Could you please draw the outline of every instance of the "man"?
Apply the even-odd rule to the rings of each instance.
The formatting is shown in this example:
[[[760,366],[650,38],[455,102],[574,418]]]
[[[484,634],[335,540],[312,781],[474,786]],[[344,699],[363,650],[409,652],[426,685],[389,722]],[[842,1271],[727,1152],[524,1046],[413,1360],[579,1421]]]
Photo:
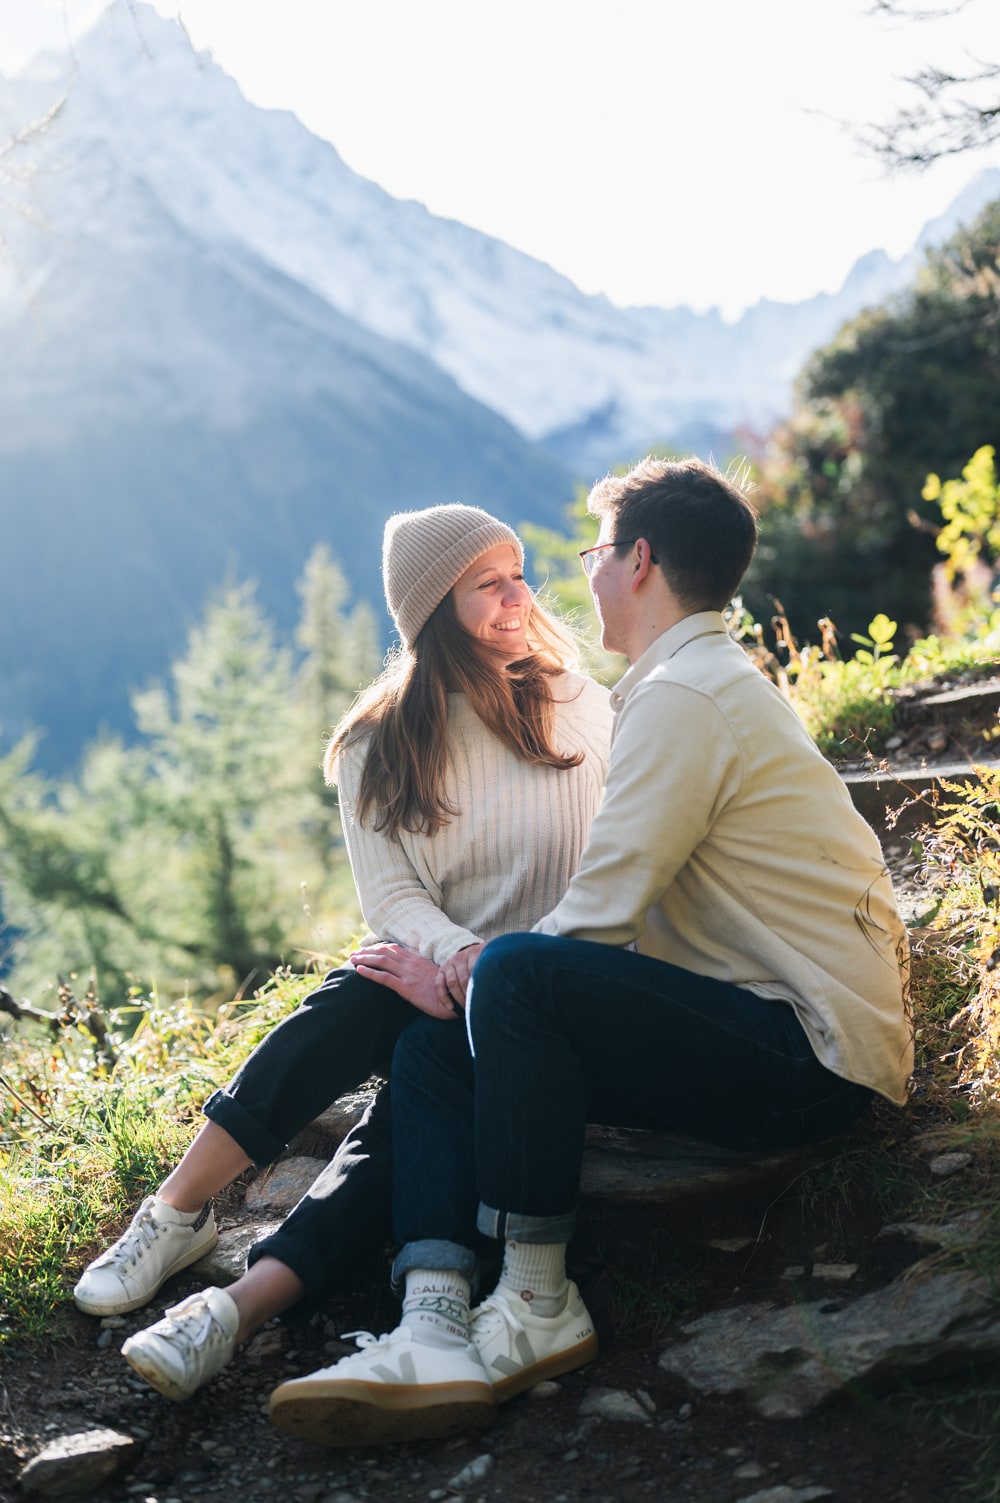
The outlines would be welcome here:
[[[573,1233],[585,1122],[681,1131],[717,1144],[766,1150],[816,1141],[848,1128],[877,1092],[902,1105],[913,1062],[905,998],[907,944],[878,842],[785,699],[730,637],[721,612],[738,588],[756,544],[756,516],[739,487],[699,460],[670,463],[647,459],[626,476],[600,482],[588,502],[600,525],[599,541],[581,554],[600,617],[604,647],[625,654],[632,665],[612,695],[617,721],[605,796],[577,874],[560,903],[533,931],[493,941],[476,960],[467,1014],[472,1060],[460,1031],[428,1018],[404,1033],[393,1064],[396,1260],[393,1279],[405,1287],[402,1325],[328,1370],[282,1385],[272,1397],[272,1417],[281,1428],[332,1444],[352,1445],[435,1435],[490,1422],[493,1403],[593,1358],[597,1340],[578,1291],[566,1278],[564,1248]],[[478,1232],[503,1243],[504,1263],[496,1291],[470,1315],[469,1297],[477,1263]]]

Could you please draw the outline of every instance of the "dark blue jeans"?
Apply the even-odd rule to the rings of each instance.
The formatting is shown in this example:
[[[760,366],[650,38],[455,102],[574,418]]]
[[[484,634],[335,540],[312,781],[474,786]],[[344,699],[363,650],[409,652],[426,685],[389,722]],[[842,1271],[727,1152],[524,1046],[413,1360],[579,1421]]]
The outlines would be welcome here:
[[[395,1041],[422,1014],[387,988],[358,976],[351,967],[330,971],[319,988],[263,1039],[228,1085],[211,1096],[204,1106],[205,1115],[225,1129],[257,1164],[270,1163],[290,1140],[341,1095],[375,1075],[388,1078]],[[389,1089],[383,1086],[365,1116],[342,1143],[334,1159],[276,1233],[256,1244],[247,1258],[250,1265],[265,1255],[279,1258],[304,1281],[309,1299],[319,1299],[348,1283],[377,1258],[391,1235],[392,1135]]]
[[[821,1066],[791,1006],[650,958],[591,942],[518,934],[490,942],[477,961],[466,1019],[474,1057],[449,1027],[423,1018],[399,1037],[393,1063],[396,1240],[404,1244],[394,1275],[416,1266],[474,1268],[477,1230],[494,1238],[550,1243],[567,1241],[574,1230],[585,1123],[674,1131],[725,1147],[764,1150],[808,1144],[846,1130],[870,1102],[871,1093]]]

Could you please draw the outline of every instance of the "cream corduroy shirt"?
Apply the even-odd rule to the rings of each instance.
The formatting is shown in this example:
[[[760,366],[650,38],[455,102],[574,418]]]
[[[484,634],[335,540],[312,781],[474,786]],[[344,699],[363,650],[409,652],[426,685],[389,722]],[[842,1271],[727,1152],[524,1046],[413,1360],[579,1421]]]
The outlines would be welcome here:
[[[459,814],[433,835],[402,832],[392,839],[357,821],[354,810],[364,757],[364,740],[347,747],[337,760],[336,775],[345,840],[365,922],[375,938],[403,945],[440,964],[468,945],[518,931],[526,931],[561,898],[584,850],[593,817],[600,803],[608,761],[612,716],[608,690],[582,675],[563,674],[553,684],[557,700],[554,742],[561,752],[584,752],[580,766],[563,771],[522,761],[485,728],[463,695],[449,694],[447,798]]]
[[[820,1062],[835,1073],[903,1103],[913,1060],[911,1028],[904,1003],[909,948],[879,844],[873,832],[855,810],[842,780],[819,752],[788,702],[729,636],[721,614],[709,611],[688,617],[655,640],[611,694],[616,720],[606,794],[578,872],[556,908],[536,925],[536,931],[624,946],[636,941],[639,952],[793,1005]]]

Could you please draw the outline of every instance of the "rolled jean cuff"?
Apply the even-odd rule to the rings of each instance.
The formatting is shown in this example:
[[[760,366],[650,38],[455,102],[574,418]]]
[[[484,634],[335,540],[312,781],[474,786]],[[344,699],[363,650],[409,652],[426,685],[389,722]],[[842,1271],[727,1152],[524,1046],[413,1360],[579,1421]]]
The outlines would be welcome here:
[[[229,1134],[243,1151],[258,1167],[269,1164],[284,1150],[286,1144],[265,1128],[237,1101],[223,1090],[216,1090],[203,1105],[203,1114]]]
[[[426,1239],[407,1243],[400,1250],[393,1263],[391,1277],[391,1286],[394,1293],[401,1298],[404,1290],[404,1275],[414,1269],[458,1272],[471,1283],[475,1284],[479,1261],[475,1252],[459,1244],[445,1240]]]
[[[527,1244],[545,1245],[569,1243],[575,1231],[577,1218],[576,1208],[560,1215],[545,1217],[528,1215],[521,1213],[499,1211],[481,1203],[478,1210],[477,1223],[478,1230],[487,1236],[500,1241],[514,1240]]]

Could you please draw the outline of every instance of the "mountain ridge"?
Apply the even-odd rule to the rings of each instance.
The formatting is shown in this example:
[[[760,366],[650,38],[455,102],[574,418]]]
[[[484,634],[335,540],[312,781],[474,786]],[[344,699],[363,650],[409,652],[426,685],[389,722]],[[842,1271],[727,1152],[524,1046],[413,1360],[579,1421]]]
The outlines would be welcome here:
[[[0,261],[0,534],[4,541],[5,612],[0,614],[0,722],[7,743],[34,725],[47,727],[42,764],[65,768],[99,727],[129,732],[128,689],[165,670],[211,591],[226,578],[253,578],[279,632],[291,631],[297,579],[315,542],[330,541],[347,572],[353,596],[381,607],[378,542],[390,511],[452,499],[482,504],[510,521],[559,525],[574,484],[670,439],[726,459],[737,424],[767,423],[808,353],[900,271],[880,250],[860,259],[841,291],[798,304],[758,303],[735,324],[687,309],[619,309],[519,251],[367,183],[287,112],[259,111],[207,55],[194,53],[180,28],[139,3],[116,2],[77,47],[72,80],[52,56],[0,85],[0,117],[12,130],[64,101],[46,129],[25,135],[0,232],[6,254]]]

